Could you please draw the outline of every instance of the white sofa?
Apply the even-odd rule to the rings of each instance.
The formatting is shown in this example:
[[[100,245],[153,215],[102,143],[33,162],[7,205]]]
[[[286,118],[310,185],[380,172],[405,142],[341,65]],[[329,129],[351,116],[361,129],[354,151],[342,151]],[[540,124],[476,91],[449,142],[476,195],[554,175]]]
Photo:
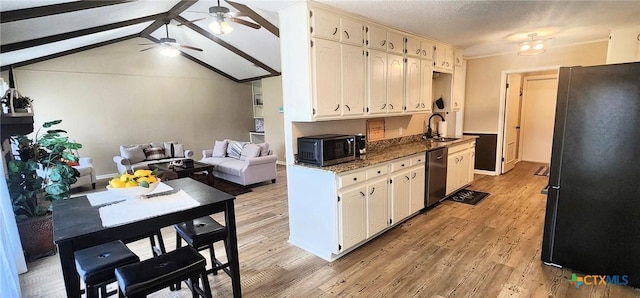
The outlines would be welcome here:
[[[72,184],[70,187],[71,189],[87,185],[91,185],[93,189],[95,189],[96,183],[96,175],[95,170],[92,164],[92,158],[84,157],[80,157],[78,160],[78,166],[73,166],[81,175],[77,179],[76,183]]]
[[[271,180],[272,184],[276,182],[276,166],[277,156],[269,149],[268,143],[256,144],[252,144],[244,142],[239,142],[231,140],[216,141],[214,149],[202,150],[203,157],[200,162],[214,165],[214,176],[223,179],[242,185],[248,185]],[[234,154],[231,148],[233,143],[241,144],[242,149],[240,154]],[[216,146],[226,141],[228,145],[223,146],[225,150]]]
[[[154,163],[167,162],[175,160],[188,159],[193,157],[193,151],[184,149],[184,145],[173,141],[171,142],[159,142],[155,143],[122,145],[120,147],[120,155],[112,157],[119,174],[126,171],[131,173],[138,169],[148,169],[148,164]],[[154,156],[147,154],[152,147],[163,152],[164,156]],[[172,148],[176,148],[173,152],[172,156]]]

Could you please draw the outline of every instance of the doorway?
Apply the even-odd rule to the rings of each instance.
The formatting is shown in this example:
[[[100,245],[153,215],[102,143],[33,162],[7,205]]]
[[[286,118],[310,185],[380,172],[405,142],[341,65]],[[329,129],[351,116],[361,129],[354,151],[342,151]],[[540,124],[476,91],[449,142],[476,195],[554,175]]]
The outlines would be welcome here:
[[[557,79],[558,67],[552,69],[542,70],[503,72],[503,78],[504,82],[503,99],[501,103],[502,116],[499,124],[501,128],[499,137],[502,141],[498,144],[501,148],[497,151],[499,155],[497,161],[500,173],[504,174],[510,170],[520,161],[528,161],[548,164],[550,161],[557,92]]]

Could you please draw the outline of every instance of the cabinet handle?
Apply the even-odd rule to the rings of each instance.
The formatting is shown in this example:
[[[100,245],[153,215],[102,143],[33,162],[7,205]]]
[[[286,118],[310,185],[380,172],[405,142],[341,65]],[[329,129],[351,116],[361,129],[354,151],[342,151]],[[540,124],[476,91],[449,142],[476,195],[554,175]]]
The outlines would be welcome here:
[[[385,109],[386,107],[386,103],[384,104],[383,105],[381,109]]]
[[[376,172],[379,174],[381,174],[381,171],[379,170]]]
[[[446,66],[449,67],[449,62],[446,62]]]
[[[364,197],[365,197],[365,195],[361,190],[360,192],[361,196]]]
[[[413,175],[411,179],[415,179],[415,178],[417,175],[417,173],[413,173]]]
[[[405,165],[406,164],[401,164],[401,167],[404,167]]]
[[[422,105],[423,110],[425,106],[423,102]]]
[[[349,110],[347,111],[350,111],[350,107],[347,105],[344,106]]]
[[[336,34],[338,30],[337,26],[334,30],[334,33],[333,31],[332,35],[336,35]]]
[[[420,54],[421,50],[419,49],[417,49],[416,54]]]
[[[418,103],[415,108],[419,108],[420,107],[420,103]]]
[[[423,56],[426,56],[427,55],[426,50],[422,50]]]
[[[384,40],[381,42],[381,46],[385,46],[386,42],[386,40]]]
[[[349,33],[345,30],[344,32],[348,40],[350,38]]]
[[[392,104],[389,104],[391,110],[395,109],[394,108]]]
[[[333,110],[336,111],[340,108],[340,104],[338,104],[336,108]]]
[[[456,63],[460,63],[460,59],[458,58],[456,58]]]
[[[357,177],[354,177],[353,180],[356,181],[357,181]]]
[[[464,156],[461,156],[460,159],[461,162],[464,158]]]
[[[411,179],[407,176],[403,176],[408,180],[409,180]]]
[[[372,191],[368,194],[370,195],[373,195],[375,191],[375,187],[372,187]]]
[[[390,42],[389,45],[390,49],[394,49],[394,47],[393,43]]]

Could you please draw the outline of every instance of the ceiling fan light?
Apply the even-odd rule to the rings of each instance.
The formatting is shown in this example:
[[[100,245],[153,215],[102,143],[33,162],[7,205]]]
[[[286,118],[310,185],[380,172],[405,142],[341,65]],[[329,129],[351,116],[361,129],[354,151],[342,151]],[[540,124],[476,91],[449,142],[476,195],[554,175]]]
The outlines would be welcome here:
[[[209,24],[209,28],[213,33],[218,35],[227,34],[233,31],[233,27],[232,27],[226,22],[222,20],[214,20],[213,22]]]
[[[163,45],[161,49],[160,48],[160,53],[165,56],[170,57],[175,57],[179,55],[180,53],[181,52],[177,49],[171,46],[167,45]]]
[[[543,40],[537,40],[533,48],[536,50],[543,50],[545,48],[545,44]]]
[[[526,51],[530,49],[531,47],[531,46],[528,42],[524,42],[522,43],[521,43],[520,47],[520,51]]]

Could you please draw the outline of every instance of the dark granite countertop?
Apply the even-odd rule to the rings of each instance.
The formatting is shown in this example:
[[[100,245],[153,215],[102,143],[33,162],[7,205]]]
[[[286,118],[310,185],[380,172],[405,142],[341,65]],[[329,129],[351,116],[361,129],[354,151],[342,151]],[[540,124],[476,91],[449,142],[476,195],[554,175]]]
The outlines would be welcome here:
[[[321,167],[313,165],[301,163],[297,163],[294,165],[337,173],[341,173],[359,169],[390,161],[396,159],[407,157],[418,153],[430,151],[438,148],[449,147],[465,142],[469,142],[479,138],[476,136],[468,136],[455,136],[461,139],[447,142],[438,142],[416,141],[391,146],[380,150],[370,151],[360,159],[351,162],[347,162],[329,166]]]

